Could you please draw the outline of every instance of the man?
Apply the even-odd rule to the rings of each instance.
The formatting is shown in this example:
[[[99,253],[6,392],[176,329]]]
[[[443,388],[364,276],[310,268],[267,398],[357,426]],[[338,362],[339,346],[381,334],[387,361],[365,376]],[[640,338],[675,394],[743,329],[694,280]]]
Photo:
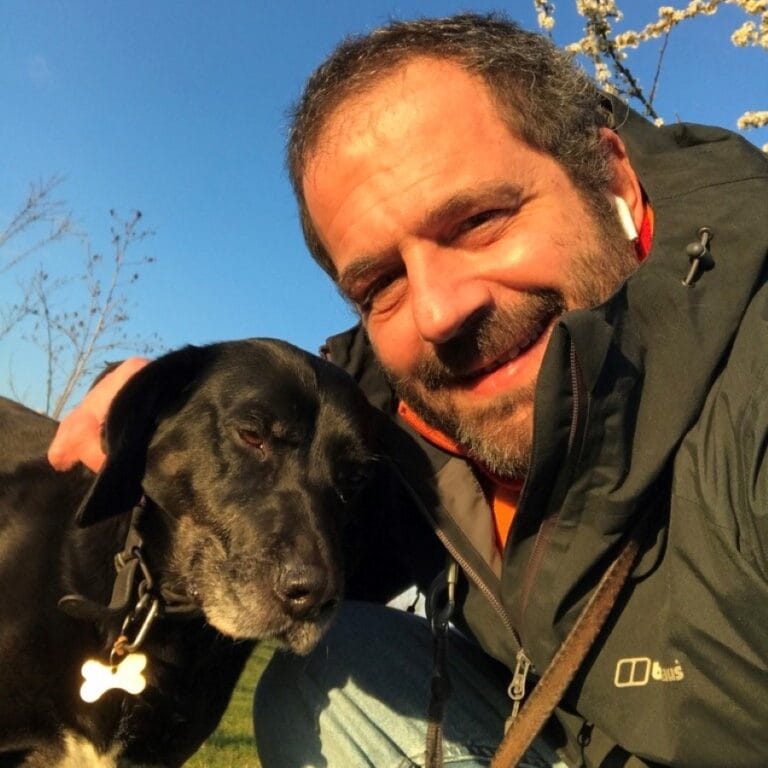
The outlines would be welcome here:
[[[640,552],[607,621],[525,765],[651,766],[761,766],[768,752],[768,599],[768,477],[763,462],[768,422],[766,292],[768,162],[756,149],[724,130],[685,125],[655,129],[617,101],[607,100],[546,40],[499,18],[464,15],[447,19],[397,23],[342,44],[310,79],[295,114],[289,145],[289,165],[309,249],[360,313],[361,326],[329,341],[326,354],[353,374],[374,403],[393,414],[413,438],[393,446],[392,495],[366,518],[350,559],[350,596],[383,601],[411,582],[426,584],[439,568],[442,544],[462,569],[448,655],[454,688],[445,713],[446,762],[486,765],[512,706],[503,691],[520,698],[549,666],[610,564],[629,539],[640,541]],[[322,646],[306,661],[277,656],[259,688],[255,723],[264,765],[421,765],[427,697],[417,680],[428,675],[428,630],[415,618],[352,603]]]

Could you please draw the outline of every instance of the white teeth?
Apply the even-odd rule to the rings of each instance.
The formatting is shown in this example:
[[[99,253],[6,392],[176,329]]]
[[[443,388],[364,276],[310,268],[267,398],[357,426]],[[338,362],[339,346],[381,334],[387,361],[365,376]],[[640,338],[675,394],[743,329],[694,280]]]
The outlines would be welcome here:
[[[532,343],[538,339],[544,330],[545,324],[543,323],[535,327],[529,336],[517,346],[510,350],[502,356],[489,365],[482,368],[472,375],[482,375],[491,372],[507,362],[515,358],[523,351],[529,347]]]

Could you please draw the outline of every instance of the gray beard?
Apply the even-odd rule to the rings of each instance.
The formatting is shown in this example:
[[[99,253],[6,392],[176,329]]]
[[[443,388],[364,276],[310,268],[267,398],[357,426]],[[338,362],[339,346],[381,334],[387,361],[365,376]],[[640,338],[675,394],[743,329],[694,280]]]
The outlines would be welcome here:
[[[513,419],[523,404],[533,403],[535,386],[530,386],[500,398],[484,407],[474,409],[461,417],[449,407],[435,408],[416,390],[400,382],[394,385],[396,393],[427,423],[455,441],[467,455],[497,477],[510,480],[523,478],[530,463],[532,443],[532,433],[529,423]]]

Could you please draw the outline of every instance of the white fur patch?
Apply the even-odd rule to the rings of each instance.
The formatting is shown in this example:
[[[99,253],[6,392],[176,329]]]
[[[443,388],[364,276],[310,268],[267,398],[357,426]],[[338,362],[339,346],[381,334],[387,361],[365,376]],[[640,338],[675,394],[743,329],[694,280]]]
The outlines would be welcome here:
[[[117,757],[121,745],[114,745],[107,754],[98,752],[92,743],[80,735],[65,731],[64,738],[65,755],[56,765],[55,768],[117,768]]]

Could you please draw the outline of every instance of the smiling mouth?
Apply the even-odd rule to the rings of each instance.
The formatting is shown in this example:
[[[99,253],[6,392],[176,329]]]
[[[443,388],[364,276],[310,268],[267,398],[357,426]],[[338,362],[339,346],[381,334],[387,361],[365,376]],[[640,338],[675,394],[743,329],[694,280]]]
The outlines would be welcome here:
[[[522,339],[514,346],[494,359],[492,362],[485,365],[459,377],[460,383],[469,383],[494,372],[508,363],[514,360],[522,355],[535,344],[540,340],[542,336],[549,327],[555,316],[551,316],[544,319],[537,324],[526,337]]]

